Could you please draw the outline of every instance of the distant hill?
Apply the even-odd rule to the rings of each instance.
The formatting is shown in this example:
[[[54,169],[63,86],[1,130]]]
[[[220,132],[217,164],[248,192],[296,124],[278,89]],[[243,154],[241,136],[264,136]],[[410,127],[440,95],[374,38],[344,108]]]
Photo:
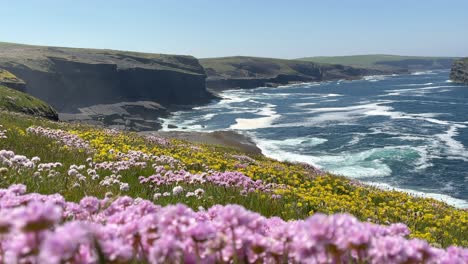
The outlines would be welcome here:
[[[383,54],[375,54],[373,55],[363,55],[341,56],[330,56],[310,57],[300,58],[297,60],[309,61],[319,63],[339,64],[351,66],[387,70],[405,69],[410,71],[440,69],[449,69],[455,57],[434,57],[412,56],[387,55]]]
[[[51,106],[40,100],[23,92],[16,90],[17,88],[24,87],[24,82],[11,73],[5,70],[0,69],[0,110],[6,111],[23,113],[31,115],[43,117],[54,120],[58,120],[58,114]]]
[[[453,65],[451,69],[451,73],[450,76],[451,80],[456,81],[454,82],[464,83],[468,85],[468,58],[461,58],[461,59],[454,61]]]
[[[367,69],[356,67],[318,63],[299,60],[293,60],[253,57],[237,56],[235,57],[228,57],[200,59],[200,62],[204,68],[208,77],[207,82],[207,87],[213,89],[252,88],[264,86],[273,86],[282,85],[295,82],[302,82],[319,81],[339,79],[353,79],[360,78],[365,75],[374,74],[385,74],[384,70]]]

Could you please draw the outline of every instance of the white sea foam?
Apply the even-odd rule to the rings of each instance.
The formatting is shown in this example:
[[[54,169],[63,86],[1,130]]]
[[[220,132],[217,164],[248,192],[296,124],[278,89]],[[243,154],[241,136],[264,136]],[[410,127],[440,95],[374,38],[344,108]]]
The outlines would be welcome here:
[[[417,71],[419,72],[414,72],[410,74],[412,75],[432,75],[437,74],[433,71]]]
[[[432,198],[441,201],[458,208],[464,209],[468,208],[468,201],[460,199],[455,198],[448,195],[429,192],[425,192],[404,188],[397,188],[390,185],[384,183],[370,182],[364,182],[367,184],[381,189],[388,190],[393,190],[408,193],[417,197],[421,197]]]
[[[293,153],[282,150],[276,141],[254,138],[255,141],[265,155],[283,161],[300,162],[304,162],[329,171],[333,173],[355,178],[378,177],[384,177],[390,175],[392,172],[388,166],[378,159],[370,162],[363,162],[373,155],[382,155],[382,151],[388,148],[370,150],[349,155],[347,154],[340,156],[323,156],[317,157]],[[458,208],[468,208],[468,202],[465,200],[454,198],[448,195],[418,191],[409,189],[397,188],[384,183],[370,182],[365,183],[382,189],[399,191],[408,193],[416,196],[433,198],[444,202]],[[419,149],[415,149],[422,156],[414,162],[418,164],[420,169],[424,169],[427,157],[425,152]],[[340,165],[334,168],[325,165]]]
[[[431,82],[430,82],[428,83],[421,83],[423,84],[419,83],[409,84],[405,84],[395,85],[396,86],[400,86],[398,87],[404,86],[402,87],[413,86],[426,86],[435,84]]]
[[[363,77],[363,81],[364,80],[372,82],[375,82],[380,81],[386,79],[387,76],[385,75],[369,75],[371,76],[367,76]]]
[[[317,103],[309,102],[307,103],[295,103],[294,106],[302,107],[304,106],[308,106],[317,105]]]
[[[230,129],[248,130],[255,129],[270,127],[275,120],[282,116],[274,110],[276,106],[272,104],[266,104],[266,106],[255,114],[264,117],[254,118],[235,118],[236,124],[230,125]]]
[[[468,151],[462,143],[454,139],[458,134],[458,129],[461,128],[466,128],[466,125],[454,124],[449,127],[449,128],[445,133],[436,135],[436,137],[440,139],[446,146],[446,154],[450,155],[452,159],[460,159],[466,161],[468,161]]]

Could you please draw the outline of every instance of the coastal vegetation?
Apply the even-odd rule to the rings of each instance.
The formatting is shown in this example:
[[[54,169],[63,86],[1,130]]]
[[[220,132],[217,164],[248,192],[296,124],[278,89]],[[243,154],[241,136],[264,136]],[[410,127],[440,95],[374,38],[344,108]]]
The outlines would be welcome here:
[[[56,261],[51,263],[89,258],[121,263],[139,260],[145,262],[161,262],[175,257],[180,260],[241,262],[294,260],[299,262],[322,257],[324,262],[341,259],[378,263],[397,257],[403,258],[398,263],[451,259],[466,261],[466,250],[451,246],[447,251],[440,249],[453,245],[468,247],[468,212],[433,199],[416,197],[400,192],[379,190],[348,179],[321,171],[307,164],[280,162],[260,155],[248,154],[222,146],[207,145],[82,125],[59,123],[15,113],[0,112],[0,174],[0,207],[4,213],[0,219],[2,253],[0,257],[9,260],[39,259],[45,256]],[[82,246],[65,241],[62,237],[71,234]],[[15,251],[15,246],[23,248],[29,242],[29,252]],[[10,236],[22,237],[13,245],[7,241]],[[397,244],[399,250],[384,250]],[[15,217],[19,226],[14,226],[11,217]],[[58,243],[64,250],[53,249]],[[307,221],[283,222],[302,219]],[[313,246],[306,243],[318,243]]]
[[[334,56],[323,56],[299,58],[301,60],[319,63],[339,64],[358,67],[394,70],[401,68],[401,70],[420,70],[443,69],[449,68],[455,58],[451,57],[438,57],[416,56],[405,56],[381,54],[371,54],[367,55]]]
[[[33,115],[44,117],[55,120],[58,120],[58,115],[56,111],[49,105],[41,100],[22,92],[15,89],[20,89],[25,86],[24,82],[8,71],[0,69],[0,110],[23,113]]]

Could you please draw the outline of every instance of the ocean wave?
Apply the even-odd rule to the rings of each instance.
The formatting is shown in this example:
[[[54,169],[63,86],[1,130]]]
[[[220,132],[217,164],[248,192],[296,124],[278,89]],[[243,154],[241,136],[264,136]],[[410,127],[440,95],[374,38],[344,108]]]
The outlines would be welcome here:
[[[427,71],[419,71],[411,73],[411,75],[435,75],[436,73],[435,71],[429,70]]]
[[[282,116],[274,110],[276,106],[272,104],[266,104],[266,106],[255,114],[264,117],[254,118],[235,118],[236,123],[230,126],[230,129],[247,130],[252,130],[262,128],[270,127],[275,120]]]
[[[263,154],[269,157],[284,161],[297,162],[304,162],[333,173],[357,179],[364,179],[370,177],[385,177],[391,175],[392,169],[381,160],[390,157],[397,155],[408,158],[421,170],[432,164],[428,163],[427,153],[424,149],[407,147],[399,148],[388,147],[390,148],[375,149],[352,154],[339,155],[335,156],[326,155],[318,157],[289,152],[281,149],[281,141],[259,139],[254,137],[254,140],[261,150]],[[364,183],[381,189],[401,191],[419,197],[427,197],[442,201],[458,208],[468,208],[468,201],[455,198],[448,195],[437,193],[419,191],[405,188],[399,188],[380,182],[365,182]]]
[[[389,76],[385,75],[370,75],[368,76],[364,76],[362,79],[366,81],[375,82],[383,80],[387,78]]]
[[[396,86],[400,86],[398,87],[404,86],[402,87],[411,86],[425,86],[432,85],[435,83],[430,82],[428,83],[419,83],[409,84],[405,84],[395,85]]]
[[[436,137],[440,139],[446,146],[445,150],[446,154],[450,155],[451,160],[452,159],[459,159],[464,161],[468,161],[468,151],[462,143],[454,139],[454,137],[458,136],[458,129],[461,128],[466,128],[466,125],[454,124],[449,127],[449,128],[446,132],[441,134],[437,134]]]

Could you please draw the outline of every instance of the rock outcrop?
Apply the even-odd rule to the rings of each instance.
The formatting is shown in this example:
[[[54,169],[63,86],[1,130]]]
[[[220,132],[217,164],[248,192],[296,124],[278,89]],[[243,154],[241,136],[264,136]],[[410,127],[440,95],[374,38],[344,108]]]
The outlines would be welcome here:
[[[464,58],[454,61],[454,62],[452,66],[450,75],[450,79],[456,82],[467,84],[468,84],[468,58]]]
[[[389,73],[385,71],[330,64],[319,64],[307,61],[276,59],[267,58],[245,57],[240,56],[238,57],[232,57],[205,59],[200,60],[208,76],[206,84],[208,88],[216,90],[240,88],[252,88],[264,86],[275,86],[284,85],[297,82],[304,82],[321,81],[341,79],[356,79],[366,75],[384,74]]]
[[[80,113],[80,109],[97,105],[110,105],[125,102],[149,101],[165,107],[171,107],[175,105],[191,105],[209,102],[215,97],[206,90],[205,83],[206,76],[203,68],[195,57],[188,56],[153,54],[120,51],[47,47],[0,43],[0,67],[8,70],[26,82],[24,91],[49,103],[61,113]],[[150,107],[145,111],[155,111],[153,117],[162,111]],[[126,121],[126,116],[120,116]]]

